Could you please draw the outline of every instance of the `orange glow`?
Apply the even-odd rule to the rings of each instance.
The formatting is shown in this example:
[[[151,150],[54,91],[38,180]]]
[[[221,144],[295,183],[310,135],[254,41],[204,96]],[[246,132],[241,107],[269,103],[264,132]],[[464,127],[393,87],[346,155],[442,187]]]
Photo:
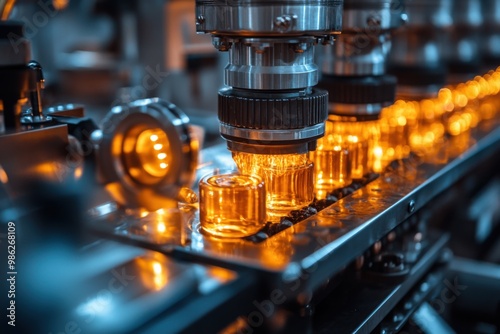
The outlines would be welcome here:
[[[261,249],[259,256],[260,261],[267,267],[275,270],[279,270],[285,268],[289,263],[292,256],[294,252],[294,248],[292,246],[292,241],[293,235],[290,233],[280,233],[270,238],[265,241],[265,245]]]
[[[138,126],[130,131],[125,137],[122,150],[125,160],[127,171],[136,181],[146,184],[153,184],[158,182],[158,179],[164,178],[169,172],[169,167],[173,161],[169,143],[166,133],[159,128],[149,129],[144,129]]]
[[[168,208],[166,209],[160,209],[155,212],[151,212],[144,210],[139,210],[138,214],[141,218],[138,223],[140,230],[139,234],[142,236],[146,236],[151,242],[158,244],[182,244],[185,237],[183,234],[184,224],[182,213],[178,208]]]
[[[55,9],[57,10],[61,10],[65,9],[68,5],[69,4],[69,0],[52,0],[52,3]]]
[[[166,263],[167,259],[162,255],[158,253],[153,253],[152,255],[140,257],[135,260],[136,264],[139,268],[139,272],[141,280],[145,287],[149,289],[154,291],[158,291],[167,285],[169,276],[167,269]]]
[[[314,198],[313,167],[313,163],[309,160],[307,154],[264,155],[239,152],[233,152],[233,158],[241,173],[248,175],[257,175],[264,181],[266,192],[267,219],[271,221],[279,221],[280,217],[287,215],[290,211],[298,209],[311,203]]]
[[[4,167],[0,166],[0,182],[4,184],[6,184],[10,181],[9,180],[8,176],[6,172],[3,168]]]
[[[383,155],[383,151],[382,147],[378,146],[375,146],[373,150],[373,155],[374,159],[373,170],[378,173],[382,171],[383,167],[382,162]]]
[[[207,271],[208,274],[219,281],[220,282],[224,284],[233,280],[237,277],[236,276],[235,272],[225,269],[218,267],[209,267]]]
[[[319,139],[316,151],[310,152],[309,157],[315,163],[314,174],[315,191],[317,198],[323,198],[329,191],[350,184],[352,180],[361,178],[366,174],[372,171],[374,162],[374,158],[372,155],[373,148],[379,139],[380,135],[380,124],[376,121],[356,121],[355,119],[338,117],[331,115],[326,123],[325,136]]]
[[[202,178],[199,183],[200,199],[200,221],[202,230],[210,234],[221,237],[237,238],[251,235],[259,231],[263,227],[266,222],[265,186],[260,177],[232,173],[234,174],[221,174],[209,175]]]

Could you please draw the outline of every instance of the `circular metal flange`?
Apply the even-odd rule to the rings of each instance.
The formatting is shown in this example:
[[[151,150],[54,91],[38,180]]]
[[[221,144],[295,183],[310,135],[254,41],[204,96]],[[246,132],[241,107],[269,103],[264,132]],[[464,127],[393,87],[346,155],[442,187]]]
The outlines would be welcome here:
[[[299,154],[306,153],[316,148],[316,140],[324,135],[325,129],[325,124],[323,123],[301,129],[279,130],[259,130],[238,128],[222,123],[220,127],[221,136],[227,140],[227,145],[229,150],[249,153],[262,154]]]
[[[191,138],[188,127],[189,118],[178,108],[174,104],[155,98],[139,100],[112,108],[102,122],[101,129],[92,133],[92,139],[96,147],[96,156],[101,179],[115,199],[120,205],[132,208],[145,208],[149,210],[156,210],[163,207],[177,197],[181,188],[192,184],[197,163],[198,146]],[[148,130],[160,130],[165,134],[172,160],[165,175],[157,176],[150,174],[143,170],[139,178],[130,170],[143,168],[138,157],[134,157],[134,152],[130,152],[130,143],[134,143],[140,134]]]
[[[218,35],[241,36],[272,36],[295,35],[325,36],[334,33],[340,33],[342,25],[342,9],[343,1],[339,0],[276,0],[272,1],[250,0],[232,0],[228,1],[212,0],[196,0],[196,24],[197,32],[203,32]]]
[[[284,142],[308,140],[314,138],[318,138],[324,134],[325,127],[324,123],[322,123],[299,129],[277,130],[248,129],[235,127],[221,122],[220,127],[220,131],[221,135],[235,138],[239,138],[243,141],[248,142],[282,143]]]

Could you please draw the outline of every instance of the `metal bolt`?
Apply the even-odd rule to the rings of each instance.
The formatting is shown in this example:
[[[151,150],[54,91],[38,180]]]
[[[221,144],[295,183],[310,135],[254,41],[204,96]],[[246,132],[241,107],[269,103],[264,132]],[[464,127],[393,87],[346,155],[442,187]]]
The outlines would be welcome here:
[[[200,25],[204,24],[205,20],[205,19],[203,15],[199,15],[196,19],[196,25]]]
[[[296,16],[291,17],[293,16],[285,14],[280,16],[276,17],[273,23],[274,29],[280,32],[284,32],[288,30],[292,27],[292,20],[297,18],[296,17]]]
[[[415,201],[413,200],[411,200],[408,205],[408,211],[409,213],[413,213],[415,211],[416,205]]]

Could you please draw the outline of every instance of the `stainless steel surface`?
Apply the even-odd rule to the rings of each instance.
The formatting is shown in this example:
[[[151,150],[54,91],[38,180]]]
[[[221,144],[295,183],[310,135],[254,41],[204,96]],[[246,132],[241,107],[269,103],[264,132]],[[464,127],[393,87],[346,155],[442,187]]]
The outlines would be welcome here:
[[[288,39],[284,38],[278,40],[257,38],[245,39],[240,39],[229,49],[229,62],[225,69],[225,84],[237,88],[261,90],[273,90],[302,89],[316,85],[318,80],[317,66],[314,62],[314,39],[310,37]]]
[[[399,15],[403,15],[402,8],[395,8],[394,1],[388,0],[344,0],[343,16],[342,23],[342,34],[346,33],[350,34],[355,33],[359,33],[359,29],[377,29],[384,31],[396,28],[401,25],[401,21],[397,22],[391,14],[395,12],[399,11]]]
[[[226,67],[225,76],[225,84],[236,89],[257,90],[269,93],[269,97],[259,96],[263,101],[273,99],[273,95],[282,91],[304,91],[311,92],[311,87],[317,83],[317,66],[313,63],[314,53],[313,45],[319,42],[328,43],[333,41],[333,35],[340,33],[342,1],[334,0],[317,0],[309,1],[297,0],[285,1],[281,0],[265,2],[250,0],[221,1],[213,0],[197,0],[196,5],[196,31],[212,34],[214,47],[220,51],[229,51],[229,63]],[[261,148],[265,146],[275,146],[265,153],[274,154],[297,153],[314,148],[316,138],[311,138],[307,144],[301,139],[290,140],[289,144],[281,142],[276,146],[276,141],[260,140],[256,143],[249,143],[245,137],[239,137],[239,133],[247,133],[247,129],[260,130],[273,130],[274,125],[268,128],[255,124],[230,124],[234,127],[243,127],[246,131],[234,132],[228,144],[232,150],[250,150],[263,153]],[[287,102],[275,113],[286,119],[289,106]],[[233,96],[245,96],[242,92],[235,90]],[[321,107],[321,114],[326,114],[326,105]],[[234,99],[227,104],[233,107]]]
[[[405,13],[403,8],[394,8],[392,1],[384,0],[345,0],[344,4],[342,33],[333,46],[326,47],[322,68],[323,72],[327,74],[352,76],[361,75],[381,75],[385,73],[385,58],[390,46],[390,39],[385,35],[390,31],[399,27],[404,23]],[[399,14],[399,21],[393,18]]]
[[[386,59],[391,47],[391,32],[405,23],[407,17],[403,5],[395,7],[393,1],[381,0],[344,0],[343,30],[333,46],[326,46],[322,61],[322,73],[330,76],[344,78],[374,77],[386,75]],[[335,103],[344,97],[335,97],[331,101],[329,112],[333,114],[344,114],[355,115],[378,115],[383,107],[380,103],[370,103],[366,106],[362,105],[364,101],[350,105]],[[393,91],[394,87],[385,88]],[[339,106],[339,111],[334,107]],[[351,87],[351,91],[357,89]]]
[[[197,31],[219,35],[241,35],[245,36],[272,35],[279,36],[285,34],[298,36],[303,35],[325,36],[334,33],[339,33],[341,28],[341,20],[342,0],[314,0],[310,1],[300,0],[281,0],[265,2],[252,0],[237,0],[231,1],[209,0],[196,0],[196,21]]]
[[[87,246],[78,253],[60,247],[59,251],[66,250],[66,256],[50,254],[50,244],[40,249],[40,253],[52,260],[51,267],[60,269],[65,273],[46,273],[43,268],[33,265],[36,255],[32,259],[22,258],[26,261],[22,268],[39,279],[35,281],[30,277],[20,277],[18,282],[27,288],[18,294],[18,300],[26,304],[21,314],[27,322],[15,326],[23,332],[42,331],[46,332],[67,328],[78,328],[81,332],[102,333],[158,333],[158,327],[169,332],[189,331],[193,332],[202,330],[217,331],[230,322],[231,317],[206,323],[203,319],[209,318],[211,313],[218,310],[235,316],[250,307],[238,299],[247,297],[254,289],[250,275],[241,276],[236,272],[216,267],[198,264],[187,264],[169,258],[161,254],[109,241],[97,241]],[[54,313],[49,319],[43,319],[41,306],[38,301],[31,301],[31,295],[37,293],[43,284],[44,292],[51,293],[52,298],[48,305]],[[192,312],[189,317],[178,317],[179,313],[190,312],[191,308],[196,308],[197,312]]]
[[[299,129],[279,130],[270,130],[248,129],[233,127],[221,122],[220,127],[221,134],[252,140],[256,140],[274,142],[281,142],[286,141],[307,139],[320,136],[324,133],[325,125],[322,123],[309,127]]]
[[[376,76],[385,74],[385,61],[387,52],[390,47],[390,41],[384,36],[371,36],[371,37],[356,35],[349,35],[346,33],[339,36],[333,46],[325,46],[324,51],[322,65],[322,73],[343,76],[365,76],[372,75]],[[366,37],[366,41],[362,39]]]

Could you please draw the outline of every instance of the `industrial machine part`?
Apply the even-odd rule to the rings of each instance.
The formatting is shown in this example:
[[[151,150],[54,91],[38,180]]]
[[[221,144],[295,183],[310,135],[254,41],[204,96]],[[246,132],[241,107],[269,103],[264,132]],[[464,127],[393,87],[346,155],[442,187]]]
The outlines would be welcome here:
[[[317,67],[314,63],[314,45],[319,42],[327,43],[333,40],[333,34],[340,33],[342,1],[326,1],[282,0],[266,2],[248,0],[225,2],[196,0],[197,31],[212,34],[214,46],[220,51],[229,51],[229,62],[225,70],[225,84],[231,87],[219,92],[219,115],[221,135],[227,140],[229,150],[233,151],[266,154],[306,153],[315,146],[315,140],[323,135],[327,111],[326,106],[327,92],[313,88],[318,79]]]
[[[483,20],[483,24],[481,26],[481,32],[480,51],[483,68],[498,66],[500,58],[499,38],[500,34],[500,1],[496,0],[487,0],[481,2],[481,7]]]
[[[316,196],[324,198],[330,190],[350,184],[353,179],[359,179],[373,170],[374,159],[373,154],[380,136],[377,120],[382,109],[394,102],[396,90],[396,78],[385,73],[387,53],[390,49],[390,36],[393,30],[402,25],[406,20],[403,2],[396,4],[392,1],[369,1],[345,0],[344,4],[342,33],[333,47],[326,47],[323,62],[323,75],[318,86],[329,91],[329,115],[326,125],[325,136],[319,140],[317,150],[310,153],[311,160],[315,162],[315,182]]]
[[[30,46],[28,40],[24,38],[22,24],[18,23],[4,22],[0,22],[0,48],[1,50],[0,63],[1,78],[0,83],[1,87],[0,98],[3,108],[3,122],[6,129],[13,130],[18,129],[20,125],[21,106],[28,93],[29,71],[27,64],[30,58]]]
[[[36,64],[20,63],[26,75],[22,90],[14,89],[13,98],[32,96],[32,110],[23,109],[30,118],[40,111],[53,119],[42,124],[20,122],[0,134],[0,242],[16,243],[15,264],[11,248],[0,247],[1,256],[17,271],[3,277],[16,292],[16,299],[2,292],[1,308],[21,332],[157,333],[161,332],[282,333],[354,333],[377,332],[384,333],[464,331],[469,333],[498,331],[498,276],[500,224],[497,202],[500,197],[499,152],[500,67],[454,87],[441,89],[437,97],[415,101],[399,101],[391,107],[405,111],[383,120],[402,131],[383,150],[395,150],[400,137],[413,139],[404,157],[396,155],[382,165],[379,147],[372,149],[377,173],[361,173],[341,187],[328,191],[323,199],[313,197],[311,173],[337,168],[329,164],[313,166],[307,157],[307,143],[263,141],[262,134],[276,129],[232,128],[258,132],[256,141],[249,143],[234,138],[230,153],[224,144],[203,149],[196,173],[198,178],[214,173],[209,187],[186,189],[193,172],[196,141],[189,134],[188,120],[176,106],[159,99],[141,100],[113,107],[98,130],[77,105],[63,105],[42,109],[38,95],[41,82]],[[305,62],[292,65],[256,66],[253,61],[264,55],[276,54],[285,64],[285,45],[294,39],[307,42],[329,32],[293,30],[294,16],[309,10],[318,14],[320,5],[340,5],[339,1],[283,1],[205,1],[197,23],[207,23],[220,49],[231,42],[235,52],[227,76],[244,87],[231,87],[243,101],[270,94],[315,94],[306,88],[254,89],[258,87],[304,87],[312,81],[308,49],[291,59]],[[257,188],[239,192],[242,181],[219,171],[236,164],[248,174],[265,174],[267,209],[278,208],[283,194],[290,205],[264,220],[262,183],[255,177]],[[214,219],[230,218],[237,234],[212,235],[204,231],[204,208]],[[408,121],[416,114],[431,120],[427,132]],[[84,155],[84,168],[71,168],[74,150]],[[195,191],[205,192],[212,202],[197,201]],[[348,136],[343,127],[332,127],[331,133]],[[261,54],[251,49],[271,39]],[[259,222],[243,232],[253,214]],[[233,26],[228,33],[220,22],[228,20]],[[258,74],[242,65],[246,60]],[[391,20],[402,17],[391,11]],[[2,83],[13,79],[1,75]],[[271,79],[259,84],[258,77]],[[283,106],[280,116],[290,111]],[[414,6],[429,4],[413,1]],[[321,25],[326,16],[319,15]],[[112,196],[105,196],[105,187]]]
[[[482,9],[481,11],[482,2],[471,0],[456,0],[452,2],[452,17],[453,23],[447,35],[447,46],[444,51],[447,62],[448,72],[447,80],[449,84],[456,84],[467,81],[477,75],[480,70],[481,58],[481,48],[479,43],[481,40],[481,27],[483,22]]]
[[[451,26],[453,22],[452,15],[452,0],[424,0],[422,1],[407,1],[406,6],[406,12],[408,16],[408,24],[393,35],[391,51],[388,60],[388,72],[398,77],[398,85],[397,94],[402,98],[422,98],[436,95],[439,88],[444,86],[446,79],[446,51],[442,49],[446,44],[446,32]]]
[[[332,47],[325,47],[325,52],[322,67],[323,74],[319,86],[328,90],[330,106],[329,113],[342,116],[377,117],[383,107],[390,105],[394,102],[396,83],[396,78],[385,74],[386,56],[390,49],[390,35],[393,30],[401,26],[406,20],[403,3],[395,5],[393,1],[385,0],[345,0],[344,5],[342,29],[342,33]]]
[[[119,204],[133,208],[145,208],[152,211],[165,207],[170,207],[176,203],[173,199],[177,199],[182,187],[190,187],[194,180],[194,171],[196,167],[199,142],[193,138],[188,128],[189,118],[175,105],[159,99],[145,99],[135,101],[128,104],[114,107],[103,120],[101,128],[92,133],[92,140],[96,146],[96,155],[101,181]]]
[[[323,1],[283,0],[266,2],[249,0],[226,2],[200,0],[196,2],[197,31],[212,34],[214,46],[220,51],[229,51],[229,62],[225,69],[225,85],[230,86],[219,91],[218,113],[221,135],[226,139],[228,148],[233,152],[235,161],[242,173],[258,174],[266,183],[268,220],[276,220],[285,212],[299,208],[313,199],[312,187],[304,187],[303,183],[312,185],[312,165],[307,160],[307,152],[315,149],[317,139],[324,135],[324,124],[327,114],[327,92],[312,87],[318,82],[318,70],[314,62],[314,46],[318,43],[331,43],[340,30],[342,1]],[[283,188],[287,182],[286,178],[278,179],[283,166],[291,169],[290,188]]]

